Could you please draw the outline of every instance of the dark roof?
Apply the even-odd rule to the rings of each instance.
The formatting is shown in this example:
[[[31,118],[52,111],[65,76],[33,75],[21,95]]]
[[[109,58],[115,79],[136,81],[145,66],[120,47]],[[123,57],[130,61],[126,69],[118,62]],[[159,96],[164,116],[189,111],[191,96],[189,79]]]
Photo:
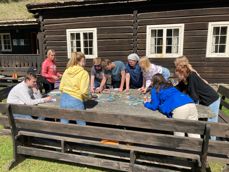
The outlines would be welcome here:
[[[114,4],[123,4],[137,2],[146,1],[148,0],[66,0],[64,1],[51,2],[43,3],[31,3],[26,5],[28,10],[31,12],[34,12],[45,9],[51,9],[62,8],[75,7],[88,6],[92,6]]]

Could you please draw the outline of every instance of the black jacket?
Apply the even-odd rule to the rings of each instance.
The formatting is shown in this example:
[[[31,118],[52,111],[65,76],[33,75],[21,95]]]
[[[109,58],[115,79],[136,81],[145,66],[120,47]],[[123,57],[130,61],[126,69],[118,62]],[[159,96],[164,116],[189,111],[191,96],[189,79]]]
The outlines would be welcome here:
[[[191,72],[188,77],[187,79],[187,83],[181,82],[176,86],[180,91],[185,92],[194,100],[194,102],[207,106],[208,106],[214,102],[219,98],[219,96],[215,90],[209,85],[202,80],[196,73],[197,72]]]

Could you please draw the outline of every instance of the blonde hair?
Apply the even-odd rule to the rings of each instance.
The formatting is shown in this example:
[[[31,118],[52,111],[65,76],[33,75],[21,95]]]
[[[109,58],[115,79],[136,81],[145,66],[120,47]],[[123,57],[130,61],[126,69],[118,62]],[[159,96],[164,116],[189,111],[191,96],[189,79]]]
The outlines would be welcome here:
[[[53,49],[49,49],[47,52],[47,58],[51,53],[55,53],[55,50]]]
[[[99,57],[93,59],[93,64],[101,64],[102,59]]]
[[[73,52],[72,54],[71,52],[71,57],[67,64],[67,68],[77,65],[78,65],[78,64],[81,60],[82,59],[84,58],[85,60],[85,55],[81,52]]]
[[[177,58],[176,58],[174,62],[176,69],[176,73],[179,73],[184,75],[186,79],[191,72],[195,72],[207,85],[208,83],[208,82],[200,76],[200,75],[192,66],[189,62],[188,58],[185,56],[181,56]]]
[[[176,58],[174,62],[176,68],[179,66],[187,66],[190,70],[191,71],[196,72],[197,74],[197,72],[192,66],[189,62],[188,58],[185,56],[181,56],[177,58]]]
[[[149,57],[144,56],[140,58],[139,64],[143,71],[148,71],[150,68],[151,63],[149,59],[147,58]]]

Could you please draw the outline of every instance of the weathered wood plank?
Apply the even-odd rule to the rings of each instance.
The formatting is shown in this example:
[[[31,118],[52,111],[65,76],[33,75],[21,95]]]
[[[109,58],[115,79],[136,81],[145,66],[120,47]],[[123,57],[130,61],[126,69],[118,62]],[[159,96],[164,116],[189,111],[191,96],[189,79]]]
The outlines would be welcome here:
[[[75,136],[79,136],[96,138],[101,139],[116,140],[125,142],[143,144],[155,146],[165,147],[177,149],[181,150],[183,149],[193,151],[200,151],[202,146],[202,142],[200,139],[196,139],[184,137],[178,137],[171,135],[155,134],[151,133],[134,131],[109,128],[102,127],[86,126],[81,126],[69,124],[69,125],[58,123],[42,121],[29,120],[17,119],[16,122],[18,128],[20,128],[32,130],[36,130],[44,132],[52,132],[61,134],[65,134]],[[62,128],[62,130],[58,129]]]
[[[132,20],[133,16],[132,14],[123,14],[121,15],[117,15],[101,16],[85,17],[69,18],[52,19],[44,19],[44,24],[47,25],[59,23],[72,23],[83,22],[88,21],[86,22],[91,22],[98,21],[96,22],[105,21],[115,21],[126,20],[124,21],[128,20]]]
[[[139,19],[152,18],[158,18],[175,17],[192,16],[196,16],[215,15],[219,15],[228,14],[229,7],[215,7],[217,8],[213,8],[206,10],[206,8],[197,9],[193,9],[175,10],[168,11],[156,12],[151,12],[145,13],[147,12],[141,13],[139,13],[138,17]]]
[[[61,141],[62,140],[66,142],[79,143],[83,144],[96,146],[100,147],[118,149],[128,151],[133,150],[137,152],[155,154],[167,156],[174,156],[182,158],[187,158],[194,159],[200,162],[199,155],[190,153],[180,152],[170,150],[156,149],[150,147],[150,148],[139,146],[128,145],[122,144],[113,145],[111,144],[102,144],[101,142],[93,140],[83,139],[70,137],[64,136],[55,135],[40,133],[31,132],[27,131],[19,131],[19,135],[25,136],[29,136],[41,138],[57,140]]]
[[[122,27],[123,26],[130,26],[132,25],[132,21],[131,20],[111,21],[107,20],[109,21],[104,20],[106,21],[102,21],[98,22],[96,21],[88,22],[88,21],[73,23],[62,23],[46,25],[44,27],[45,30],[50,30],[58,28],[59,29],[70,29],[81,28],[85,28],[90,27],[88,28],[99,27],[113,27],[115,24],[116,28],[118,26]]]
[[[229,12],[228,14],[220,15],[216,15],[198,16],[191,16],[185,17],[187,16],[179,17],[175,17],[159,18],[143,19],[139,20],[139,26],[152,25],[169,24],[167,23],[171,24],[184,23],[184,24],[189,23],[208,22],[214,22],[223,21],[227,21],[227,20],[229,16]]]
[[[109,160],[108,160],[97,158],[86,156],[69,154],[58,152],[46,150],[39,149],[35,148],[31,148],[22,146],[18,146],[18,153],[20,154],[33,156],[46,158],[64,161],[68,162],[72,162],[80,164],[88,165],[98,167],[100,167],[112,169],[123,171],[128,171],[129,165],[129,163],[120,162]]]
[[[54,118],[59,118],[63,117],[63,113],[66,119],[73,120],[79,119],[84,120],[88,122],[108,124],[112,125],[132,127],[150,129],[160,130],[167,131],[179,131],[195,133],[203,134],[204,129],[205,127],[205,123],[194,121],[167,119],[154,118],[154,117],[135,116],[126,114],[118,114],[108,113],[93,111],[81,111],[69,110],[54,108],[39,107],[33,106],[15,105],[11,105],[13,113],[24,114],[29,114],[34,113],[32,115],[36,116],[40,116]],[[160,126],[156,125],[160,122]]]

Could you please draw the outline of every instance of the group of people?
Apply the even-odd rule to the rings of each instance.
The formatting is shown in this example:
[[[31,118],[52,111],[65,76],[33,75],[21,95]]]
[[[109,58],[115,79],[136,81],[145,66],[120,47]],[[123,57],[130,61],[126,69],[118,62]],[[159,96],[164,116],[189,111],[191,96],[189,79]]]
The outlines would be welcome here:
[[[144,100],[144,106],[152,110],[158,110],[170,118],[194,120],[198,120],[198,114],[195,104],[201,104],[209,107],[215,115],[215,117],[208,120],[214,122],[218,122],[218,115],[220,99],[216,92],[198,73],[191,65],[187,57],[183,56],[175,59],[175,73],[179,81],[177,85],[173,85],[169,80],[170,72],[167,68],[151,63],[148,57],[145,56],[141,58],[135,53],[128,55],[126,65],[121,61],[112,61],[109,59],[105,59],[97,58],[93,59],[93,65],[90,74],[85,70],[85,55],[80,52],[74,52],[68,62],[63,75],[57,72],[55,61],[55,50],[49,50],[46,58],[42,65],[41,75],[45,78],[44,87],[46,93],[54,89],[54,83],[61,79],[59,89],[61,91],[60,108],[80,110],[85,110],[84,103],[88,98],[89,92],[94,93],[102,93],[107,87],[111,88],[115,88],[120,92],[124,91],[128,93],[130,89],[136,89],[143,93],[150,91],[151,95],[151,100]],[[23,104],[29,104],[29,105],[47,102],[51,100],[50,96],[43,98],[36,95],[36,75],[29,72],[26,76],[24,81],[13,88],[9,94],[7,100],[8,103]],[[86,121],[76,120],[77,124],[82,125],[86,125]],[[64,123],[68,123],[69,121],[63,118],[60,122]],[[175,133],[175,134],[183,137],[184,133]],[[192,137],[200,137],[197,135],[189,134]]]

